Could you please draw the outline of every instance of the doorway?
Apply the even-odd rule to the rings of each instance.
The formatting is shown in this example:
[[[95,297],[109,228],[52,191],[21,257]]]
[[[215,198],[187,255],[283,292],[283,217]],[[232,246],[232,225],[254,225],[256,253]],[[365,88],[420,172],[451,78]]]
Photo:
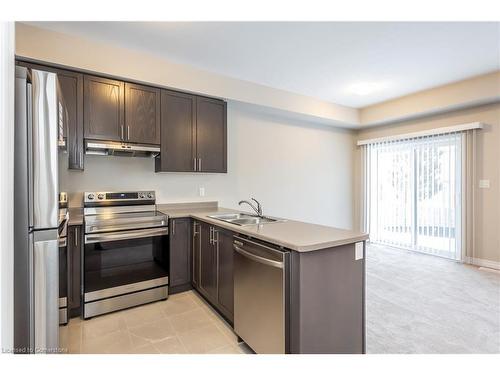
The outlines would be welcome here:
[[[461,260],[462,176],[462,136],[459,132],[371,144],[368,147],[367,173],[368,185],[368,219],[370,231],[370,240],[373,242],[440,256],[457,260]]]

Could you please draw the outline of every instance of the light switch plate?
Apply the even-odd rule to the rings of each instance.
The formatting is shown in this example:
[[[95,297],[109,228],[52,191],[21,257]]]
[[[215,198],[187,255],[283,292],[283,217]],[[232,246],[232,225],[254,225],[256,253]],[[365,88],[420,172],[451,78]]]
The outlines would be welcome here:
[[[490,188],[490,180],[479,180],[479,188]]]
[[[358,242],[356,243],[355,244],[355,260],[359,260],[364,258],[364,243],[362,242]]]

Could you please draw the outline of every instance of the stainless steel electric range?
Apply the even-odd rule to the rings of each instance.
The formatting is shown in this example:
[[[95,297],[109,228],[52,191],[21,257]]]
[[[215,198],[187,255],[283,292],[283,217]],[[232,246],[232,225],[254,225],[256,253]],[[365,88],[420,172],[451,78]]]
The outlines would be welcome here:
[[[84,196],[84,222],[85,226],[83,274],[84,296],[84,304],[83,317],[88,318],[101,314],[168,298],[169,247],[168,234],[168,216],[156,210],[154,191],[139,191],[135,192],[86,192]]]

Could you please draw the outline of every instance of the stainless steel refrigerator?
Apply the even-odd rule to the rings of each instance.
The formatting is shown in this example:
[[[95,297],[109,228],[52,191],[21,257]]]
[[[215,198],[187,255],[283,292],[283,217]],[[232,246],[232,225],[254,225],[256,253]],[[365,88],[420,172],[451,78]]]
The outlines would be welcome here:
[[[66,110],[62,99],[56,74],[16,66],[15,101],[15,163],[14,226],[15,230],[14,257],[14,343],[15,353],[36,353],[59,352],[59,257],[58,234],[60,225],[58,207],[59,196],[58,171],[58,146],[62,138],[62,130],[65,125]]]

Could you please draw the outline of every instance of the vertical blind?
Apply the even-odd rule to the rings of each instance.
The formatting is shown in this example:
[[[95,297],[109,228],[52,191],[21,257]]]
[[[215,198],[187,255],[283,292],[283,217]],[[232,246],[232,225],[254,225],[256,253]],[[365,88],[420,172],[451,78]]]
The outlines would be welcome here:
[[[461,259],[462,181],[462,154],[463,132],[426,136],[410,139],[380,142],[367,145],[367,216],[371,241],[375,242],[442,256],[453,259]]]

